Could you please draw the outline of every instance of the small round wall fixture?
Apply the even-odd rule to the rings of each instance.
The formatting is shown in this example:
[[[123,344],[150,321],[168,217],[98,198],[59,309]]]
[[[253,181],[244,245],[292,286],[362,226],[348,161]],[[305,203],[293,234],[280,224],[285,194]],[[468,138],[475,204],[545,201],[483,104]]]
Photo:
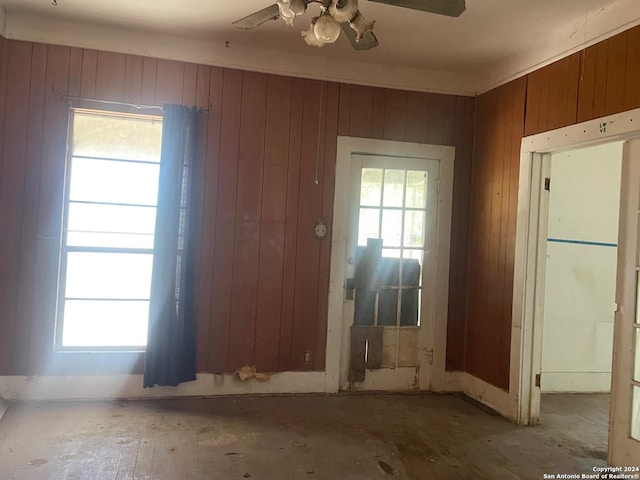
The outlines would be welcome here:
[[[316,223],[314,227],[314,233],[317,239],[321,240],[325,238],[327,234],[328,230],[324,219],[319,219]]]

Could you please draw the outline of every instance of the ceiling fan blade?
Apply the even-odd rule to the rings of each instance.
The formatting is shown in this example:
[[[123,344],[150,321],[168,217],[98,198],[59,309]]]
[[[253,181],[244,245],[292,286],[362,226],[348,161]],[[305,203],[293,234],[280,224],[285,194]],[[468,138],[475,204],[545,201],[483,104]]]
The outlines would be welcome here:
[[[454,17],[460,16],[466,10],[465,0],[369,0],[378,3],[382,3],[410,9],[423,11],[447,16]]]
[[[359,41],[356,40],[356,32],[348,25],[350,24],[346,22],[341,24],[343,32],[347,37],[355,50],[367,50],[375,47],[379,45],[377,38],[374,33],[370,31]]]
[[[274,4],[247,16],[231,24],[240,29],[252,29],[270,20],[274,20],[278,18],[280,14],[278,4]]]

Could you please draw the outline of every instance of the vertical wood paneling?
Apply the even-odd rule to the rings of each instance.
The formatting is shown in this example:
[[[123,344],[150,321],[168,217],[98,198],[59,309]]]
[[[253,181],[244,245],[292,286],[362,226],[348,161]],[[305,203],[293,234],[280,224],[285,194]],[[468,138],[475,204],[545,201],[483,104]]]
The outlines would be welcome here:
[[[329,83],[326,89],[325,119],[324,124],[324,174],[321,178],[322,194],[322,210],[321,215],[330,230],[333,223],[333,204],[335,185],[335,168],[337,149],[338,110],[339,88],[337,84]],[[329,285],[331,245],[330,234],[320,241],[319,285],[317,302],[318,306],[317,313],[314,354],[312,360],[312,368],[316,370],[323,370],[326,362],[326,352]]]
[[[343,84],[340,85],[339,104],[338,134],[342,136],[346,136],[350,135],[351,98],[351,85]]]
[[[128,55],[126,57],[124,89],[124,101],[128,103],[138,104],[141,103],[142,83],[143,58],[138,56]]]
[[[98,52],[94,50],[85,50],[83,52],[81,76],[81,83],[80,96],[87,98],[94,98],[95,96],[97,69]]]
[[[267,88],[265,147],[262,187],[263,193],[261,210],[257,304],[255,353],[255,363],[258,371],[269,372],[277,371],[279,354],[283,289],[283,277],[288,163],[291,102],[291,78],[276,76],[269,76]]]
[[[216,227],[214,245],[213,284],[212,289],[213,293],[211,308],[209,371],[216,372],[227,371],[228,342],[231,319],[230,315],[231,305],[236,215],[236,203],[238,176],[238,159],[242,90],[242,72],[234,70],[224,70],[222,91],[223,95],[221,118],[220,155],[216,207]]]
[[[559,128],[576,123],[577,113],[578,87],[581,64],[581,53],[576,53],[570,56],[556,62],[550,66],[549,85],[548,118],[545,126],[545,130],[550,130]]]
[[[18,234],[11,237],[17,252],[12,270],[18,280],[9,286],[3,278],[1,295],[17,295],[12,315],[2,315],[1,329],[9,331],[16,349],[1,348],[1,372],[44,373],[51,354],[56,296],[55,289],[62,202],[68,104],[50,92],[139,104],[186,103],[204,108],[199,129],[198,161],[194,186],[197,264],[197,363],[199,371],[229,372],[244,364],[255,363],[259,370],[323,370],[325,362],[328,292],[331,239],[317,240],[313,234],[314,223],[321,218],[332,226],[337,134],[422,141],[430,137],[461,146],[456,158],[457,182],[470,172],[470,148],[472,132],[461,127],[459,114],[473,120],[473,99],[466,99],[466,107],[457,111],[457,98],[265,75],[106,52],[14,42],[6,44],[34,50],[19,56],[34,73],[12,74],[13,89],[23,88],[22,94],[0,94],[0,103],[13,101],[12,111],[21,108],[24,118],[1,130],[3,137],[11,133],[10,149],[21,149],[21,161],[7,170],[7,155],[3,155],[2,186],[11,181],[20,214],[9,222]],[[458,248],[466,254],[464,234],[456,233]],[[460,295],[451,292],[452,303],[460,305]],[[312,352],[309,364],[303,360],[306,351]]]
[[[189,63],[184,65],[182,88],[182,104],[190,107],[196,105],[197,78],[198,68],[196,64]]]
[[[69,78],[68,95],[77,97],[81,95],[82,66],[83,64],[83,49],[79,48],[71,48],[70,53]]]
[[[297,241],[294,304],[294,319],[292,337],[291,361],[293,370],[309,369],[312,365],[304,362],[305,352],[310,352],[310,363],[315,360],[315,324],[317,317],[317,300],[319,261],[319,245],[313,234],[314,226],[321,213],[320,209],[322,194],[320,186],[316,182],[322,175],[322,163],[318,155],[318,132],[320,119],[321,81],[305,80],[303,106],[301,158],[299,188],[299,202],[297,212]]]
[[[640,88],[638,88],[638,79],[640,79],[640,25],[628,31],[625,77],[624,105],[623,110],[631,110],[636,108],[640,108]]]
[[[143,60],[142,72],[141,103],[149,105],[155,104],[156,96],[156,87],[158,71],[157,68],[158,60],[146,57]]]
[[[386,96],[387,89],[376,88],[374,94],[373,117],[373,125],[372,138],[379,139],[384,139],[384,123]]]
[[[604,116],[606,111],[606,98],[608,62],[608,41],[606,40],[584,50],[581,80],[579,87],[577,122],[581,122]]]
[[[33,311],[33,322],[38,326],[37,333],[33,336],[31,344],[31,358],[34,363],[34,373],[43,373],[48,367],[53,341],[56,295],[56,289],[51,286],[56,285],[61,225],[68,115],[68,105],[64,100],[51,92],[67,93],[70,52],[67,47],[47,46],[47,58],[45,90],[46,94],[43,130],[43,145],[47,145],[43,151],[40,176],[40,194],[38,210],[38,221],[36,255],[36,279],[33,290],[38,299]]]
[[[526,103],[525,128],[525,136],[533,135],[539,132],[539,124],[540,106],[541,98],[544,96],[547,85],[542,74],[542,70],[536,70],[528,75]]]
[[[625,101],[624,97],[625,89],[627,58],[627,48],[628,32],[624,32],[612,37],[608,41],[608,66],[606,76],[606,83],[605,110],[607,115],[621,112],[624,108]]]
[[[356,137],[362,137],[366,138],[372,136],[373,105],[374,91],[373,87],[357,86],[351,86],[351,93],[350,122],[349,135]]]
[[[95,88],[95,98],[117,102],[122,102],[124,99],[125,81],[126,55],[117,53],[99,51],[97,57],[97,62]]]
[[[407,142],[426,143],[427,133],[427,126],[429,117],[428,106],[428,98],[427,94],[419,92],[408,92],[407,97],[407,117],[405,137]]]
[[[520,143],[523,134],[529,135],[639,107],[640,99],[636,86],[640,80],[640,30],[636,27],[528,75],[528,85],[526,89],[526,113],[523,105],[524,85],[514,82],[482,95],[478,100],[473,181],[471,201],[472,208],[469,247],[469,266],[466,338],[466,357],[463,363],[468,371],[502,388],[508,388],[511,321],[511,301],[513,294],[513,269],[515,250],[515,225],[517,214],[517,196]],[[487,193],[489,188],[495,196],[498,182],[502,184],[500,211],[486,217]],[[495,246],[494,231],[499,230],[497,257],[492,257]],[[526,115],[526,123],[524,133],[520,131],[521,120]],[[503,171],[499,181],[495,174],[500,167]],[[496,275],[495,267],[503,272]],[[486,282],[482,287],[477,285]]]
[[[447,370],[463,370],[465,365],[466,307],[468,247],[469,211],[471,180],[471,158],[473,146],[473,138],[475,103],[475,99],[466,97],[456,97],[456,103],[454,132],[455,158],[452,216],[449,295],[448,304],[447,341],[446,366]]]
[[[182,98],[182,94],[184,75],[185,64],[180,62],[168,60],[158,60],[157,65],[157,72],[155,86],[155,104],[160,105],[167,103],[179,104]]]
[[[509,194],[508,225],[505,256],[505,279],[503,298],[503,321],[500,327],[500,335],[505,346],[501,359],[502,384],[508,384],[510,369],[510,351],[511,339],[513,284],[514,273],[516,226],[518,210],[518,193],[520,166],[520,159],[521,137],[523,133],[521,120],[524,116],[525,103],[518,100],[522,90],[526,91],[526,84],[514,82],[516,101],[511,101],[511,120],[512,130],[511,137],[504,139],[510,143],[510,152],[508,160],[511,164],[509,183]]]
[[[528,79],[526,103],[525,134],[530,135],[567,126],[576,123],[578,104],[578,88],[581,74],[582,60],[582,53],[578,52],[568,57],[564,58],[528,75]]]
[[[407,102],[408,92],[396,90],[387,90],[385,97],[384,128],[384,139],[390,140],[403,141],[405,136],[407,117]]]
[[[223,94],[223,70],[218,68],[207,68],[205,73],[202,66],[199,70],[199,84],[206,84],[205,75],[208,76],[208,98],[206,154],[204,149],[199,157],[203,160],[202,196],[203,200],[201,218],[200,251],[198,264],[201,268],[198,280],[197,299],[198,337],[197,341],[199,365],[205,364],[202,370],[211,371],[213,359],[211,347],[213,322],[212,311],[213,288],[217,215],[220,154]],[[221,362],[226,362],[226,351],[225,356],[217,360]]]
[[[34,321],[33,310],[32,286],[35,281],[36,266],[35,262],[37,242],[38,210],[41,165],[42,159],[46,69],[47,61],[47,46],[42,44],[34,44],[32,52],[28,118],[28,132],[25,165],[26,172],[24,188],[25,192],[22,211],[22,227],[20,245],[20,264],[18,280],[18,301],[16,319],[16,335],[14,344],[21,347],[16,349],[14,373],[25,375],[32,371],[32,360],[28,346],[39,327]],[[81,54],[79,68],[74,69],[74,84],[79,90],[79,80],[81,76]]]
[[[254,358],[257,289],[260,236],[260,223],[266,113],[266,76],[260,73],[244,72],[242,83],[240,137],[235,234],[235,244],[233,262],[231,315],[227,369],[235,370],[245,365],[252,365]]]
[[[298,210],[300,191],[301,152],[302,144],[303,101],[305,88],[305,81],[301,79],[292,79],[292,86],[290,120],[289,143],[286,208],[285,219],[285,234],[283,274],[283,289],[279,353],[278,365],[280,370],[290,370],[292,366],[292,350],[295,307],[297,252]],[[350,98],[350,88],[341,89],[341,100]],[[343,128],[348,128],[348,116],[346,121],[347,125]],[[346,90],[349,94],[345,94]]]
[[[16,328],[16,314],[18,291],[16,279],[19,274],[19,259],[25,174],[25,157],[27,146],[28,109],[30,93],[29,82],[23,79],[30,79],[32,44],[25,42],[10,42],[8,46],[8,79],[5,118],[5,135],[7,140],[4,144],[2,154],[4,159],[0,187],[0,264],[2,275],[0,293],[0,338],[6,339],[0,351],[0,366],[4,366],[11,374],[13,370],[13,354],[16,347],[14,340]]]
[[[501,270],[498,258],[500,237],[501,213],[501,196],[503,185],[505,154],[505,145],[504,138],[509,126],[507,122],[500,122],[494,131],[491,145],[494,154],[488,158],[488,167],[490,174],[490,183],[487,190],[489,196],[487,200],[488,223],[483,226],[487,240],[485,248],[484,262],[479,265],[479,273],[484,279],[482,304],[485,312],[486,330],[492,332],[498,331],[500,324],[501,304],[504,300],[501,296],[499,284],[501,279]],[[498,376],[498,364],[501,345],[499,336],[494,334],[486,337],[489,348],[489,354],[482,357],[492,367],[485,372],[486,377],[490,383],[496,384]],[[495,114],[497,118],[505,118],[506,103],[510,100],[508,96],[508,86],[501,86],[495,101]]]
[[[501,388],[508,389],[509,373],[510,329],[511,320],[510,311],[504,306],[512,304],[507,285],[513,282],[511,235],[515,235],[515,215],[510,215],[513,199],[513,181],[517,179],[519,148],[515,149],[514,138],[519,143],[524,133],[524,110],[526,90],[526,78],[522,78],[480,96],[477,103],[475,159],[472,180],[471,223],[469,248],[467,324],[465,366],[469,372]]]
[[[0,153],[0,191],[0,213],[4,212],[3,189],[4,182],[8,175],[8,161],[4,154],[4,148],[6,135],[5,130],[5,124],[7,97],[8,79],[8,62],[9,42],[0,36]],[[7,351],[0,353],[0,375],[7,372],[13,367],[9,364],[10,360],[10,352],[5,346],[6,340],[1,340],[8,338],[8,333],[14,320],[6,313],[0,313],[0,350],[7,349]],[[3,291],[9,288],[9,284],[3,274],[0,278],[0,299],[8,294]],[[0,265],[4,265],[6,261],[6,257],[0,254]],[[0,225],[4,227],[2,216],[0,216]]]
[[[442,95],[431,94],[427,94],[427,105],[428,119],[426,122],[426,142],[431,144],[442,145],[452,145],[454,142],[455,112],[455,97]]]
[[[198,371],[206,371],[208,364],[209,318],[208,314],[210,305],[212,256],[211,236],[204,235],[209,226],[205,220],[205,204],[215,212],[215,208],[205,203],[207,188],[207,152],[209,140],[209,127],[212,122],[212,114],[209,107],[210,83],[210,67],[204,66],[198,66],[197,72],[195,98],[196,106],[204,110],[199,114],[198,135],[198,160],[194,166],[193,199],[193,218],[195,218],[192,234],[196,236],[195,248],[197,252],[196,283],[196,364]]]

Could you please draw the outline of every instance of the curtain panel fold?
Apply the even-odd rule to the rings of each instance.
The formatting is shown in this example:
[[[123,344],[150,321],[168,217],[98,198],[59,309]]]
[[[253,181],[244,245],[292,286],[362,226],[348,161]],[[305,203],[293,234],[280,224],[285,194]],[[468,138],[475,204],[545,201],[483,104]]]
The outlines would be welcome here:
[[[195,380],[195,361],[196,355],[194,293],[194,254],[189,233],[191,222],[191,190],[193,167],[196,156],[197,109],[174,105],[164,105],[158,200],[157,206],[147,345],[144,372],[144,387],[163,386],[175,386],[180,383]]]

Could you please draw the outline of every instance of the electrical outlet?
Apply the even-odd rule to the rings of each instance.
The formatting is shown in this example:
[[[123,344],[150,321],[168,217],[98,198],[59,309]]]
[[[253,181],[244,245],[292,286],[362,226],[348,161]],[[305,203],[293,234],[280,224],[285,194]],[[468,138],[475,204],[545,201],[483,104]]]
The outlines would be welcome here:
[[[310,351],[305,351],[304,356],[304,363],[310,363],[311,353]]]

